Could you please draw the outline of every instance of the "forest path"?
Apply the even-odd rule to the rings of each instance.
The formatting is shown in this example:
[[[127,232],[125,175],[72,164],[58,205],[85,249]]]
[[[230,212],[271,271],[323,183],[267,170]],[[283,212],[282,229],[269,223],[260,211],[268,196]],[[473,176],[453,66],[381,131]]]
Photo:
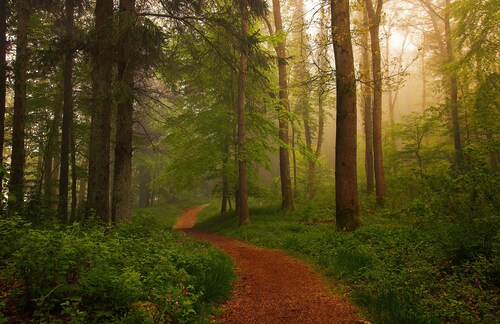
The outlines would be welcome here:
[[[232,298],[222,306],[223,313],[213,319],[217,322],[228,323],[276,324],[281,323],[354,323],[359,322],[360,318],[355,309],[345,298],[333,294],[328,289],[327,283],[308,265],[293,259],[281,252],[252,246],[233,239],[210,233],[190,230],[195,223],[197,215],[205,206],[199,206],[186,209],[177,222],[174,228],[182,230],[186,234],[196,239],[210,242],[224,251],[233,259],[237,267],[238,278],[234,285]]]

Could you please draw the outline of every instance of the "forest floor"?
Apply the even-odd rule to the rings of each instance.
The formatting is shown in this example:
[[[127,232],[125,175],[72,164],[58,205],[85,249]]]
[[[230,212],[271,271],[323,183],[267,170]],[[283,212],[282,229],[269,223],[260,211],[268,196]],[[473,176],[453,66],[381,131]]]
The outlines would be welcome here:
[[[205,206],[199,206],[186,209],[177,222],[174,228],[181,230],[186,234],[196,239],[210,242],[224,251],[233,259],[236,265],[238,278],[234,285],[232,298],[222,305],[223,314],[213,317],[215,322],[230,323],[348,323],[363,322],[355,307],[343,297],[334,294],[328,289],[328,285],[322,277],[314,272],[311,266],[295,260],[281,252],[252,246],[233,239],[210,233],[192,230],[198,214]]]

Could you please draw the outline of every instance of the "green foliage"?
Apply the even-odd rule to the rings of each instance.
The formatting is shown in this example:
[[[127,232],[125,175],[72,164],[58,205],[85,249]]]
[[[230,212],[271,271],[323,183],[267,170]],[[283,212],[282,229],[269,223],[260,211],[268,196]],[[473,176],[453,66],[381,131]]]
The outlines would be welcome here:
[[[459,215],[442,214],[436,208],[442,201],[436,202],[417,200],[400,210],[370,210],[370,203],[364,202],[364,227],[353,233],[336,232],[333,218],[332,200],[321,199],[315,203],[306,204],[307,208],[299,210],[292,214],[284,214],[277,209],[266,205],[251,210],[252,224],[239,228],[236,217],[231,213],[216,216],[216,207],[209,207],[201,213],[199,228],[214,231],[262,246],[286,250],[296,256],[318,265],[326,275],[343,280],[337,285],[353,291],[352,297],[370,321],[385,323],[438,323],[443,321],[472,322],[491,322],[499,315],[497,291],[499,270],[498,251],[500,244],[498,233],[499,216],[477,216],[471,223],[465,219],[463,213]],[[261,201],[253,201],[256,206]],[[465,202],[459,208],[464,208]]]
[[[17,218],[0,220],[1,248],[0,279],[20,283],[18,287],[1,296],[2,302],[14,303],[19,313],[28,312],[39,321],[52,321],[60,319],[77,323],[122,321],[127,322],[192,322],[203,317],[210,304],[227,298],[234,277],[232,261],[218,250],[174,232],[170,228],[175,219],[153,210],[142,210],[136,214],[132,222],[119,228],[107,229],[97,226],[83,226],[76,223],[71,226],[52,229],[38,229]]]

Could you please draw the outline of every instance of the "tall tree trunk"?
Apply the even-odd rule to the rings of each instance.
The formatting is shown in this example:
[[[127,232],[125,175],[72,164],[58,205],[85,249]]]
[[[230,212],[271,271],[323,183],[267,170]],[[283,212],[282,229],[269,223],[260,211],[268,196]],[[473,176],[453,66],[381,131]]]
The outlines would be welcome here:
[[[51,175],[51,182],[50,193],[49,198],[50,196],[50,207],[54,214],[57,214],[58,204],[58,198],[57,200],[58,192],[58,186],[60,167],[60,159],[54,156],[53,161],[53,167]],[[60,119],[59,118],[58,124],[60,123]]]
[[[111,90],[112,82],[112,66],[113,61],[109,38],[112,33],[112,26],[113,4],[113,0],[96,0],[95,18],[96,40],[97,44],[93,54],[92,80],[93,90],[92,96],[91,131],[89,164],[88,187],[88,206],[95,211],[96,215],[106,224],[110,221],[109,195],[110,177],[110,141],[112,106]]]
[[[425,58],[426,49],[425,46],[426,46],[425,41],[425,36],[424,39],[424,43],[422,47],[421,53],[422,61],[422,68],[421,66],[422,72],[422,81],[421,106],[421,110],[422,114],[425,111],[427,103],[427,90],[426,86],[427,82]]]
[[[59,193],[58,210],[60,219],[64,222],[68,221],[68,196],[70,151],[71,137],[73,118],[73,90],[72,86],[73,68],[73,51],[70,47],[66,53],[64,59],[63,75],[64,83],[62,130],[61,139],[61,147],[59,187]],[[74,0],[65,0],[65,19],[66,35],[69,40],[71,40],[73,36],[74,22]]]
[[[318,130],[315,154],[316,159],[320,159],[319,158],[321,154],[321,149],[323,141],[324,131],[324,111],[323,94],[320,94],[318,100]],[[313,161],[313,165],[310,165],[310,175],[311,183],[310,194],[310,198],[314,198],[316,195],[318,187],[316,171],[316,163],[317,162]]]
[[[352,45],[350,31],[349,0],[331,0],[332,34],[335,57],[337,98],[336,97],[337,109],[336,150],[335,169],[336,209],[336,225],[338,231],[351,231],[361,226],[357,180],[356,151],[357,122],[356,101],[356,86]]]
[[[296,10],[292,19],[299,21],[299,47],[300,51],[299,56],[299,62],[297,62],[297,80],[299,84],[296,112],[301,112],[304,124],[304,134],[307,151],[309,155],[307,159],[308,171],[307,191],[310,199],[314,198],[316,191],[316,167],[315,150],[313,146],[313,139],[316,134],[314,128],[315,124],[315,120],[312,116],[312,113],[309,101],[310,91],[307,85],[309,78],[309,71],[307,66],[308,58],[308,54],[306,50],[309,46],[305,33],[306,24],[304,16],[304,7],[303,0],[299,0],[296,4]]]
[[[43,184],[44,186],[44,202],[47,208],[54,209],[54,203],[56,206],[57,211],[57,178],[55,175],[59,167],[59,163],[56,157],[58,154],[57,148],[61,119],[61,114],[62,110],[60,105],[56,105],[54,112],[54,119],[52,120],[47,138],[46,148],[44,154]]]
[[[6,20],[7,0],[0,0],[0,164],[3,168],[3,153],[5,134],[5,123],[6,101],[6,86],[7,66],[6,57],[7,49]],[[4,189],[3,188],[3,175],[0,175],[0,190]],[[0,198],[0,207],[4,200]]]
[[[290,161],[288,147],[290,142],[289,138],[288,117],[289,107],[287,83],[286,58],[285,45],[284,40],[277,44],[276,48],[278,64],[279,92],[279,97],[282,109],[278,114],[279,130],[279,134],[280,140],[284,143],[280,147],[279,151],[280,161],[280,174],[282,198],[282,210],[291,211],[295,209],[293,197],[290,173]],[[279,0],[273,0],[273,10],[275,25],[275,30],[277,34],[283,31],[282,24],[280,2]]]
[[[291,133],[292,138],[291,140],[292,150],[293,178],[293,188],[294,197],[298,196],[297,195],[297,166],[296,149],[295,151],[296,145],[296,140],[295,129],[296,128],[292,127],[292,135]]]
[[[117,106],[116,125],[116,137],[115,154],[113,194],[112,203],[112,219],[114,223],[125,222],[131,220],[132,187],[131,186],[132,162],[132,144],[133,122],[133,102],[134,74],[135,66],[134,39],[130,31],[134,26],[136,18],[135,5],[135,0],[120,0],[120,27],[126,36],[118,63],[118,78],[121,85],[126,90]]]
[[[389,115],[390,126],[391,132],[390,131],[391,141],[391,146],[394,153],[396,150],[396,139],[394,130],[395,124],[395,107],[397,99],[398,93],[398,88],[394,92],[392,86],[388,86],[388,93]],[[390,62],[389,58],[390,54],[390,32],[385,36],[386,40],[386,66],[389,67]],[[398,69],[396,79],[396,86],[399,87],[400,69]],[[405,41],[403,41],[401,57],[400,57],[402,61],[402,59]]]
[[[318,95],[318,125],[315,155],[316,159],[319,159],[324,139],[325,114],[324,105],[324,101],[327,91],[326,80],[320,79],[324,82],[321,83]],[[318,58],[318,65],[320,70],[320,74],[323,76],[324,72],[329,69],[327,48],[328,44],[328,32],[325,20],[326,20],[324,7],[321,7],[320,12],[320,16],[321,24],[319,34],[319,40],[320,50]],[[310,175],[313,180],[312,186],[310,194],[311,198],[315,197],[316,195],[318,185],[316,179],[316,163],[311,171],[312,174]]]
[[[149,207],[151,193],[150,195],[150,189],[149,185],[151,180],[151,176],[150,172],[148,168],[144,166],[141,166],[138,171],[139,173],[139,207]]]
[[[51,151],[52,144],[51,137],[53,132],[54,131],[50,130],[47,141],[43,158],[43,172],[42,176],[43,186],[44,203],[46,206],[50,206],[50,200],[51,202],[50,195],[51,191],[52,179],[53,161]]]
[[[373,92],[373,140],[375,183],[376,195],[378,204],[383,205],[386,194],[384,170],[383,164],[382,139],[382,80],[381,55],[379,33],[380,22],[383,2],[381,0],[377,0],[377,7],[373,8],[372,0],[366,0],[366,5],[370,26],[370,38],[372,58]]]
[[[79,181],[78,198],[78,203],[80,207],[86,200],[86,179],[80,179]]]
[[[461,140],[458,106],[458,79],[456,71],[453,70],[448,72],[449,92],[450,107],[452,120],[453,135],[455,152],[455,164],[461,169],[463,162],[463,156]],[[453,62],[454,58],[453,52],[452,37],[450,22],[450,0],[446,0],[446,6],[444,18],[445,40],[446,47],[447,63]]]
[[[247,0],[239,0],[241,19],[241,32],[242,40],[240,58],[238,80],[238,112],[237,116],[238,130],[237,144],[238,150],[238,170],[239,178],[237,207],[240,225],[245,225],[250,223],[249,209],[248,204],[248,191],[247,156],[245,138],[245,85],[248,60],[248,15],[248,11]]]
[[[227,210],[227,206],[229,198],[229,188],[228,171],[227,164],[228,166],[229,150],[229,146],[228,144],[224,144],[222,152],[223,153],[222,164],[222,197],[220,213],[225,213]]]
[[[311,122],[310,117],[308,105],[304,105],[303,110],[304,134],[306,145],[307,150],[309,154],[314,154],[312,146],[312,134],[310,122]],[[310,199],[314,198],[315,188],[315,169],[316,161],[309,156],[308,159],[308,194]]]
[[[303,101],[301,105],[303,115],[304,127],[304,134],[306,145],[307,150],[310,155],[314,154],[312,143],[312,138],[313,136],[311,128],[311,118],[309,108],[309,104],[302,99],[299,99],[299,102]],[[315,182],[315,171],[316,161],[309,156],[308,159],[308,190],[309,198],[314,198],[316,185]],[[304,92],[302,95],[307,96]]]
[[[70,160],[71,164],[71,175],[72,179],[71,186],[71,194],[72,192],[71,201],[71,205],[70,220],[74,220],[76,215],[77,203],[77,179],[78,181],[76,158],[76,150],[75,135],[73,131],[71,133]]]
[[[363,27],[361,35],[361,75],[362,83],[361,87],[363,102],[364,129],[365,135],[365,163],[366,185],[366,192],[369,194],[373,193],[375,184],[374,179],[374,168],[373,145],[373,120],[372,101],[370,81],[369,37],[368,32],[369,25],[367,13],[365,10],[363,13]]]
[[[24,194],[24,183],[25,151],[24,143],[25,133],[25,119],[26,97],[26,79],[28,59],[27,42],[29,12],[27,0],[17,0],[17,15],[16,54],[14,69],[14,75],[15,79],[14,84],[14,107],[11,162],[11,174],[9,186],[9,212],[21,212],[23,204]]]

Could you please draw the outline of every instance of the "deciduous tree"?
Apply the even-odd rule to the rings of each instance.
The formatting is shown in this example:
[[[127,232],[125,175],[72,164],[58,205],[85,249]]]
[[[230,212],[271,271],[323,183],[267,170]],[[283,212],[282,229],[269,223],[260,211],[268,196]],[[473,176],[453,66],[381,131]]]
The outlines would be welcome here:
[[[374,160],[375,186],[377,202],[383,205],[386,193],[384,169],[383,164],[382,139],[382,82],[381,55],[379,29],[380,28],[383,0],[377,0],[376,7],[373,6],[372,0],[366,0],[366,8],[368,15],[370,37],[371,53],[373,88],[373,146]]]
[[[279,96],[281,108],[278,112],[279,132],[279,137],[283,144],[279,147],[280,165],[280,175],[282,199],[282,209],[284,210],[291,211],[295,209],[292,190],[290,171],[289,143],[290,143],[289,137],[288,114],[290,110],[289,106],[288,95],[287,67],[285,41],[283,37],[276,45],[276,50],[278,65]],[[273,12],[275,27],[275,32],[278,34],[283,33],[283,27],[282,22],[280,0],[273,0]]]
[[[237,136],[238,158],[238,214],[240,225],[245,225],[250,223],[249,209],[248,204],[248,167],[246,147],[245,136],[246,138],[245,127],[245,86],[248,63],[249,52],[248,35],[248,24],[249,16],[247,0],[239,0],[239,10],[241,17],[241,44],[239,65],[238,74],[238,91],[237,114]]]
[[[352,44],[350,31],[349,0],[331,0],[332,35],[335,58],[337,96],[336,101],[337,115],[335,172],[336,208],[336,228],[341,231],[351,231],[361,226],[361,221],[359,205],[357,178],[356,145],[357,138],[356,85]]]

